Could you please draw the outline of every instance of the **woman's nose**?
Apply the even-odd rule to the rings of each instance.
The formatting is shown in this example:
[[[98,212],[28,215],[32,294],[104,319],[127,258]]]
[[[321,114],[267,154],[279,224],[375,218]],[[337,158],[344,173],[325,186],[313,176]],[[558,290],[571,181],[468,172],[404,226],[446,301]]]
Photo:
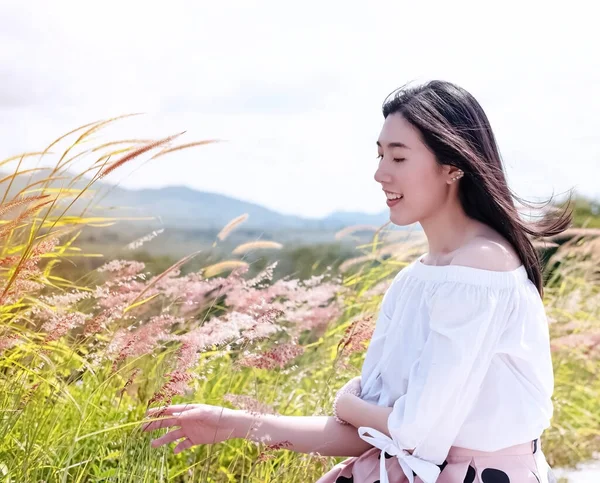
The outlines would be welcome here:
[[[375,181],[382,184],[388,183],[392,180],[389,174],[385,172],[381,165],[380,165],[376,171],[375,170],[374,179]]]

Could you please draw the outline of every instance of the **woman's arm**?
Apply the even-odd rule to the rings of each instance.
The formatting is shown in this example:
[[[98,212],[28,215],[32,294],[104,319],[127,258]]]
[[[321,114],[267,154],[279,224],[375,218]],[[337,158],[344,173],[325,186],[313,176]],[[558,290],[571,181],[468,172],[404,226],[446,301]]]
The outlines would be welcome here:
[[[340,418],[351,424],[354,428],[358,428],[362,426],[366,426],[371,427],[389,436],[388,424],[388,420],[393,408],[391,407],[380,406],[363,400],[358,397],[351,394],[344,394],[340,396],[337,405],[337,411]]]
[[[336,422],[333,416],[289,416],[266,414],[255,415],[242,410],[232,414],[236,430],[231,437],[245,439],[270,445],[281,444],[282,448],[301,453],[318,453],[323,456],[359,456],[373,446],[361,439],[357,432],[357,428],[350,425],[343,425]]]
[[[351,425],[338,424],[332,416],[301,416],[253,415],[243,411],[237,412],[237,418],[235,437],[272,444],[282,443],[287,440],[289,444],[286,448],[296,452],[306,453],[317,452],[324,456],[358,456],[373,446],[361,439],[357,431],[357,427],[364,426],[370,426],[389,435],[386,422],[393,408],[379,406],[362,400],[351,394],[342,394],[337,402],[338,415]]]
[[[150,409],[147,414],[151,418],[143,425],[143,431],[148,432],[166,428],[172,430],[152,441],[152,446],[157,447],[178,441],[173,452],[178,453],[195,445],[204,444],[213,444],[234,438],[241,438],[270,445],[275,445],[295,452],[306,453],[318,453],[323,456],[358,456],[373,446],[359,437],[356,426],[338,424],[333,416],[290,416],[267,414],[258,414],[243,410],[239,410],[204,404],[182,404]]]

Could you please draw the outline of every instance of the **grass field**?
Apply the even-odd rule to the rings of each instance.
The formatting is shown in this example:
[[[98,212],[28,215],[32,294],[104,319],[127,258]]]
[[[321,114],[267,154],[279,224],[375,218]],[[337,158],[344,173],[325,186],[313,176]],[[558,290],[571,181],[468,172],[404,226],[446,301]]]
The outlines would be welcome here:
[[[57,268],[86,258],[76,240],[81,226],[110,224],[87,213],[71,215],[65,210],[80,193],[46,188],[39,184],[2,200],[0,279],[2,304],[0,308],[0,476],[4,482],[63,482],[112,481],[116,482],[199,481],[222,482],[313,481],[340,459],[295,453],[238,439],[173,455],[171,448],[150,449],[150,435],[140,432],[140,423],[148,406],[190,401],[290,415],[330,415],[334,391],[359,372],[381,298],[392,278],[424,248],[418,241],[397,241],[383,229],[373,233],[372,242],[361,247],[362,255],[330,271],[301,280],[290,277],[274,278],[272,265],[249,278],[245,253],[281,248],[263,241],[238,247],[229,259],[194,271],[185,271],[194,254],[155,274],[139,261],[107,259],[97,270],[75,277],[53,275]],[[545,302],[550,323],[556,380],[554,421],[544,436],[544,450],[551,466],[565,466],[589,459],[600,446],[600,242],[594,230],[579,230],[562,239],[548,251]],[[157,142],[107,147],[93,163],[99,178],[128,161],[156,149],[171,150],[168,138]],[[49,176],[55,178],[85,140],[102,126],[99,122],[71,134],[76,138]],[[214,241],[217,245],[243,222],[243,217],[227,225]]]

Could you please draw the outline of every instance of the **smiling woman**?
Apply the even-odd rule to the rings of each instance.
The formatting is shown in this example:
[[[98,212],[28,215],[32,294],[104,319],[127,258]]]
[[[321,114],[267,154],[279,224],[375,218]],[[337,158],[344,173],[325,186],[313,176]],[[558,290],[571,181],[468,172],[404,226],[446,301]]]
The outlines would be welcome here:
[[[197,408],[168,407],[166,420],[148,424],[147,431],[167,426],[175,429],[155,441],[157,446],[179,440],[177,451],[202,443],[238,437],[272,443],[297,452],[351,456],[321,477],[317,483],[353,482],[358,483],[550,483],[553,477],[541,448],[541,437],[552,416],[553,373],[540,263],[529,236],[561,234],[571,223],[571,212],[552,213],[532,224],[521,219],[510,192],[492,131],[483,109],[467,91],[449,82],[434,81],[412,88],[402,88],[383,104],[384,123],[377,141],[379,164],[374,176],[386,194],[392,223],[399,225],[422,224],[430,250],[398,272],[384,296],[359,379],[343,387],[335,396],[333,417],[299,417],[259,415],[202,405]]]

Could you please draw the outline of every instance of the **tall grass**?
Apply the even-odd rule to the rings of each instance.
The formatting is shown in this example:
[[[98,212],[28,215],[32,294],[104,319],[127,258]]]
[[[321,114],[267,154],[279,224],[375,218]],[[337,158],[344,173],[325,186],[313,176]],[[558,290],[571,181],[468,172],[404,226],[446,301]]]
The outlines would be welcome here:
[[[94,198],[77,215],[72,214],[75,201],[84,197],[95,180],[160,146],[159,156],[214,141],[202,141],[167,147],[174,138],[116,141],[87,149],[91,136],[115,120],[90,124],[72,132],[33,157],[45,156],[62,141],[73,139],[46,178],[4,198],[0,206],[2,247],[0,266],[0,476],[5,482],[162,481],[313,481],[339,459],[302,454],[241,440],[197,447],[174,456],[170,448],[150,449],[148,434],[139,431],[143,415],[149,406],[189,401],[291,415],[331,414],[332,395],[349,378],[358,374],[382,296],[392,277],[422,249],[422,239],[403,240],[383,227],[369,227],[374,233],[371,242],[359,248],[362,254],[340,266],[340,273],[328,273],[301,281],[286,277],[274,280],[273,264],[251,279],[244,256],[252,250],[281,249],[280,243],[244,244],[233,250],[231,258],[193,272],[183,273],[194,252],[160,273],[151,273],[142,262],[112,259],[77,281],[53,275],[54,268],[87,256],[76,244],[83,226],[111,224],[119,220],[93,216]],[[552,465],[570,464],[590,457],[599,446],[600,383],[598,377],[599,243],[580,237],[559,247],[547,264],[552,268],[545,299],[551,322],[556,374],[556,414],[553,426],[544,436],[544,450]],[[92,179],[83,191],[72,189],[73,178],[62,188],[55,187],[70,162],[93,155]],[[36,170],[20,168],[27,155],[20,156],[13,176],[0,181],[6,185]],[[246,220],[242,214],[219,232],[215,246]],[[131,243],[134,250],[160,232]],[[354,233],[352,228],[338,233],[338,238]]]

